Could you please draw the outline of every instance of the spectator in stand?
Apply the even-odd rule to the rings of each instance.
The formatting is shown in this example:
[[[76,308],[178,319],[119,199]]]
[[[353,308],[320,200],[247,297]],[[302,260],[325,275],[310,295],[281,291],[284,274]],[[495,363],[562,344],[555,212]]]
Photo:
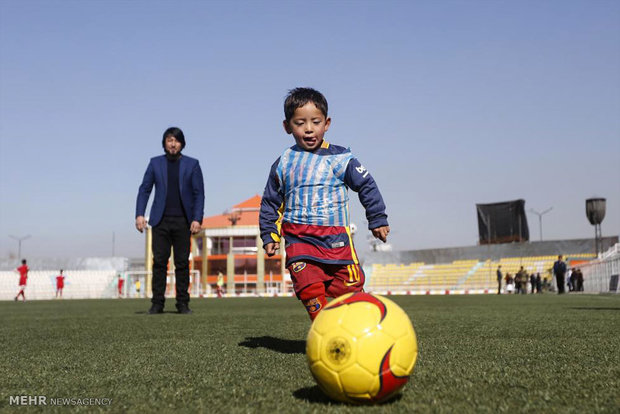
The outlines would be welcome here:
[[[501,288],[502,280],[503,276],[501,270],[501,265],[499,265],[496,272],[497,276],[498,289],[497,293],[498,295],[501,294]]]
[[[64,286],[64,281],[65,277],[63,274],[63,269],[61,269],[59,274],[56,278],[56,298],[60,297],[61,299]]]
[[[535,293],[536,283],[536,276],[532,273],[530,276],[531,294],[533,294]]]
[[[29,268],[28,268],[26,259],[22,259],[22,265],[15,270],[20,274],[19,285],[19,291],[14,300],[17,301],[19,296],[21,295],[24,302],[26,301],[24,292],[26,288]]]
[[[558,261],[554,262],[553,269],[553,273],[556,279],[556,283],[558,288],[558,294],[565,294],[565,276],[567,268],[562,255],[558,255]]]
[[[542,294],[542,282],[541,278],[540,273],[537,273],[536,276],[535,280],[536,288],[536,293],[540,294],[541,292]]]

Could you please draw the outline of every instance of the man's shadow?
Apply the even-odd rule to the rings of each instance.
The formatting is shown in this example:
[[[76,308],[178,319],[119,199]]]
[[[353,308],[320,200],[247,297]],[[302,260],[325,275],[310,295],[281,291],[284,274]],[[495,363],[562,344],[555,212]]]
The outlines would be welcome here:
[[[269,336],[263,336],[261,337],[246,337],[244,341],[241,342],[237,345],[249,348],[264,348],[286,354],[305,354],[306,340],[293,340],[277,338]]]

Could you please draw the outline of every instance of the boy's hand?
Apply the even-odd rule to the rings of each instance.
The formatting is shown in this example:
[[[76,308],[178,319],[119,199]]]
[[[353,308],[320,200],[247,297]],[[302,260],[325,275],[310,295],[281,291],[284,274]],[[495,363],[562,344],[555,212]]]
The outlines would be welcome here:
[[[371,230],[372,233],[375,238],[380,239],[384,244],[387,240],[387,235],[388,235],[390,231],[390,227],[388,226],[383,226]]]
[[[268,256],[270,257],[274,255],[279,248],[279,243],[275,243],[273,242],[266,245],[265,246],[265,250]]]

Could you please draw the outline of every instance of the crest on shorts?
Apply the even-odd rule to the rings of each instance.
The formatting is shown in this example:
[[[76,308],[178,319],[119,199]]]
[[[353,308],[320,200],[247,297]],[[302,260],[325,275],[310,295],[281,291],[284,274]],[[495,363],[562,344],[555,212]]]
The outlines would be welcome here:
[[[297,262],[292,264],[292,270],[297,273],[304,269],[306,267],[306,263],[304,262]]]

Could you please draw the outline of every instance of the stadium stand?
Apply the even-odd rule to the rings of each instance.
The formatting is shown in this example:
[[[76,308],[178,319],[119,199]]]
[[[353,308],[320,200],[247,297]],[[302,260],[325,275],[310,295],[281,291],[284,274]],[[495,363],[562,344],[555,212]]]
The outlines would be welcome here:
[[[517,257],[503,258],[499,260],[457,260],[451,263],[443,264],[426,264],[422,262],[412,263],[408,265],[396,264],[373,264],[365,269],[367,280],[366,287],[368,291],[393,293],[407,291],[411,293],[435,293],[439,291],[471,293],[481,293],[479,291],[494,291],[496,287],[496,268],[501,265],[503,274],[509,273],[513,275],[517,273],[522,265],[529,274],[540,273],[542,278],[546,277],[551,280],[551,269],[558,256],[534,256],[532,257]],[[565,255],[569,263],[576,261],[582,262],[594,259],[596,255],[585,253]]]
[[[390,252],[371,252],[366,255],[363,266],[367,279],[366,290],[378,293],[404,293],[421,294],[452,293],[485,293],[495,292],[497,288],[496,272],[498,265],[502,265],[502,273],[516,274],[522,265],[529,275],[539,273],[542,279],[547,278],[550,284],[552,280],[551,268],[558,254],[563,254],[570,266],[581,266],[596,258],[593,239],[574,239],[539,242],[513,243],[491,245]],[[607,250],[618,243],[618,237],[603,237],[603,246]]]

